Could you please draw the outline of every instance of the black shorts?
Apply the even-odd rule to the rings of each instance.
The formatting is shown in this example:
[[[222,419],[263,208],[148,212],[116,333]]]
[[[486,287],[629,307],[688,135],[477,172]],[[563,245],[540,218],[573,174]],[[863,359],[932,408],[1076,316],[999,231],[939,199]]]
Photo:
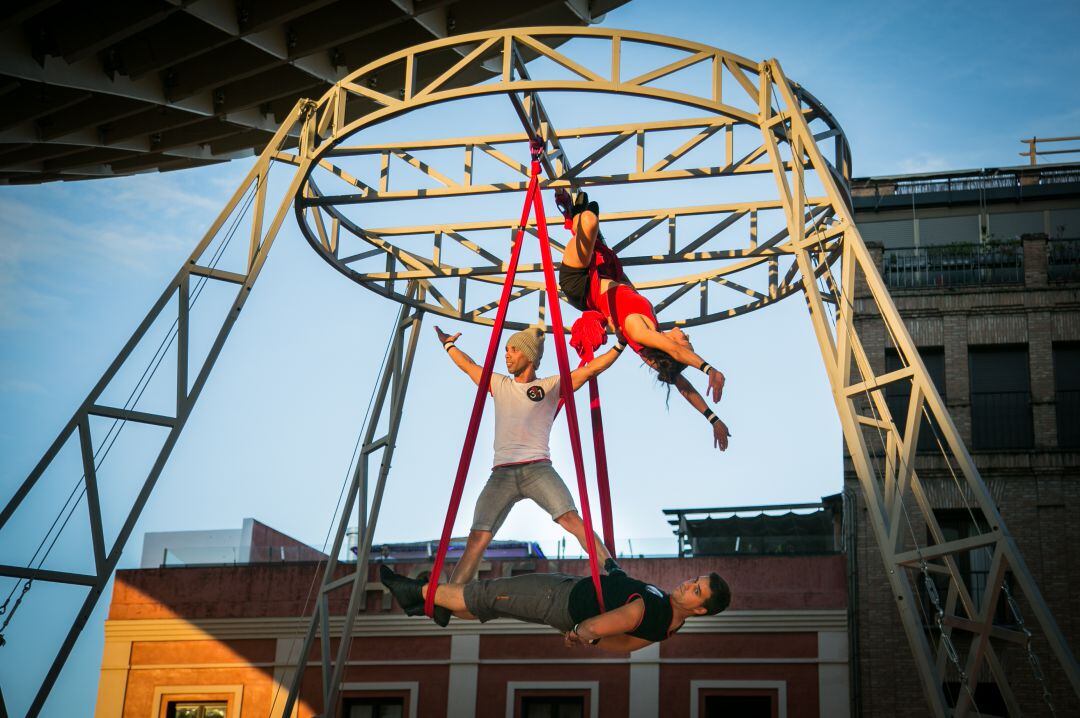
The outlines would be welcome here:
[[[589,269],[572,267],[562,264],[559,271],[559,283],[566,299],[569,304],[580,311],[584,312],[588,310],[587,298],[589,294]]]

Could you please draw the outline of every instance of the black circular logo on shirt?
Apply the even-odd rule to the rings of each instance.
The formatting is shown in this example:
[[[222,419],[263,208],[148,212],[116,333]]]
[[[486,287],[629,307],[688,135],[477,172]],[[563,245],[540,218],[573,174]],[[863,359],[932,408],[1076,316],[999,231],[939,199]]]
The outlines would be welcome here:
[[[545,396],[544,390],[540,385],[529,386],[526,393],[529,399],[535,402],[539,402],[543,400]]]

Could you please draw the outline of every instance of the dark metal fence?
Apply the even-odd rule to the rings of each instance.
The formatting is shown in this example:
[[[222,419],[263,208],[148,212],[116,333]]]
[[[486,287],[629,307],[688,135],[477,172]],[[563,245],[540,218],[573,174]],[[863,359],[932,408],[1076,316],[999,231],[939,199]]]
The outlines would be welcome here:
[[[1010,392],[971,392],[972,446],[976,449],[1012,449],[1031,448],[1033,444],[1033,427],[1030,391],[1012,391]]]
[[[1018,284],[1024,281],[1023,246],[1018,242],[991,245],[967,244],[885,249],[883,257],[883,272],[887,285],[891,288],[911,288],[998,284]]]
[[[1069,238],[1053,239],[1048,241],[1048,280],[1053,281],[1080,281],[1080,239]]]

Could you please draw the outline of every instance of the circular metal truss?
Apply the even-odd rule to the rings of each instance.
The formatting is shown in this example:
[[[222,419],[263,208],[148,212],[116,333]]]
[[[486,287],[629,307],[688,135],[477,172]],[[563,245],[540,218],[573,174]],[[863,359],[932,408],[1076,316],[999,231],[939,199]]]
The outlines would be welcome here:
[[[713,47],[666,36],[602,28],[545,27],[482,32],[430,42],[389,55],[350,74],[322,97],[313,109],[309,168],[293,203],[300,228],[313,248],[339,272],[378,294],[449,318],[489,325],[493,323],[497,287],[503,282],[515,218],[373,228],[364,213],[378,203],[512,193],[522,194],[528,182],[527,152],[530,139],[545,142],[543,189],[582,188],[773,174],[776,193],[758,189],[750,200],[602,213],[606,237],[634,278],[636,266],[650,269],[634,283],[654,302],[663,326],[704,324],[765,307],[804,288],[796,252],[807,249],[815,256],[811,271],[824,282],[832,280],[827,268],[839,258],[844,224],[836,218],[837,197],[849,207],[850,149],[839,125],[825,107],[801,86],[783,77],[775,61],[755,62]],[[524,129],[516,133],[377,144],[355,143],[362,131],[416,110],[463,99],[497,95],[508,97]],[[609,93],[653,100],[691,112],[686,118],[557,129],[541,100],[541,93],[572,92]],[[542,268],[538,263],[520,265],[511,302],[531,297],[537,304],[508,326],[532,324],[531,312],[545,313]],[[820,161],[812,164],[804,146],[791,147],[795,112],[810,130]],[[437,76],[423,74],[424,60],[450,53],[461,59]],[[574,39],[590,44],[593,68],[573,54]],[[716,189],[694,190],[688,187],[679,197],[716,197]],[[591,142],[588,155],[571,158],[574,141]],[[802,202],[783,201],[795,176]],[[672,135],[682,144],[656,153]],[[835,301],[836,288],[825,286],[822,296]],[[405,88],[392,95],[378,91],[380,86]],[[563,247],[553,235],[552,246],[561,253]]]

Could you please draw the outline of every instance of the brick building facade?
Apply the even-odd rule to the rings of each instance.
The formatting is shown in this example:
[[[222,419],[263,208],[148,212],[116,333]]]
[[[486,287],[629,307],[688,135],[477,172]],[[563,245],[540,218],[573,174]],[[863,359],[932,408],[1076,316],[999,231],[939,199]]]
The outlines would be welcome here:
[[[857,224],[877,258],[893,298],[955,422],[1058,623],[1075,651],[1080,642],[1080,527],[1074,518],[1080,510],[1080,223],[1080,165],[1072,164],[856,180],[853,184]],[[865,716],[922,716],[926,714],[915,666],[884,573],[882,561],[861,500],[856,514],[858,579],[851,597],[856,618],[857,708]],[[916,466],[940,522],[962,535],[967,506],[929,436],[921,436]],[[1026,715],[1049,715],[1024,653],[1013,648],[1005,652],[1008,674]],[[855,322],[877,373],[891,367],[883,325],[858,309]],[[1047,683],[1058,715],[1080,715],[1072,689],[1059,671],[1047,670]],[[999,702],[988,685],[976,696],[984,713]],[[1045,641],[1037,638],[1034,645],[1044,667],[1055,662]],[[860,494],[851,462],[844,465],[847,491]],[[977,581],[980,567],[974,558],[966,568],[970,581]],[[925,537],[925,526],[916,524],[913,532]]]
[[[488,717],[551,715],[602,718],[738,715],[801,718],[834,718],[848,715],[849,697],[846,560],[842,553],[810,556],[743,556],[625,560],[622,565],[630,574],[663,587],[715,569],[727,578],[733,590],[732,608],[717,616],[691,619],[675,637],[631,654],[605,653],[593,648],[567,649],[554,629],[502,619],[483,624],[455,620],[444,630],[426,618],[406,618],[377,581],[376,564],[371,565],[367,604],[356,620],[356,634],[344,680],[341,716]],[[195,718],[278,715],[282,707],[307,621],[301,618],[319,564],[299,562],[118,571],[109,615],[96,716],[100,718],[172,718],[191,705]],[[587,573],[587,561],[491,560],[482,567],[482,577],[527,570]],[[318,644],[307,664],[299,718],[322,714]],[[331,633],[340,632],[345,595],[332,607]],[[414,574],[428,565],[396,563],[398,571]]]

